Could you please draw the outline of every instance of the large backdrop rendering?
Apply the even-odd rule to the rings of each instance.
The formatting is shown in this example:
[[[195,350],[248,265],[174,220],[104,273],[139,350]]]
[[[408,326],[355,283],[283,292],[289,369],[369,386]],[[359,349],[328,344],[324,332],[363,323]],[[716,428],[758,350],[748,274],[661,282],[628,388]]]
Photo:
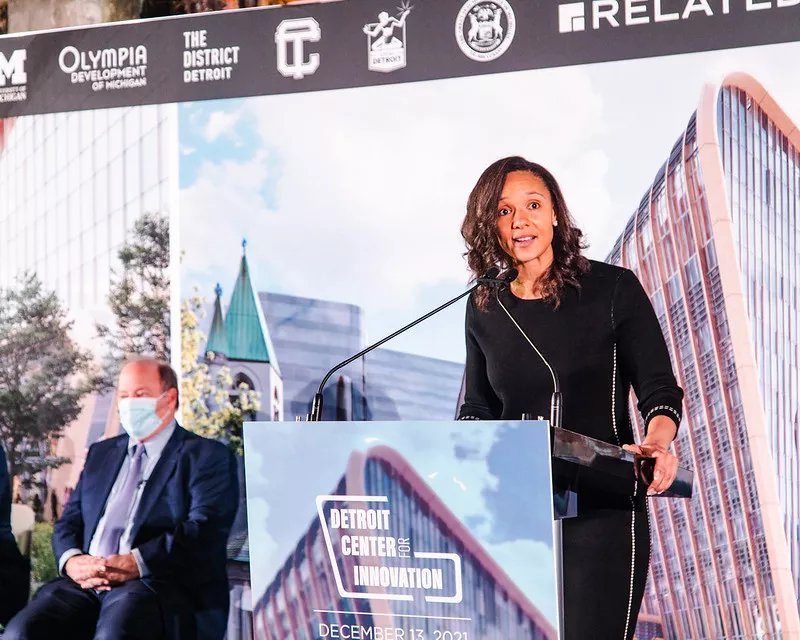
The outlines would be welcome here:
[[[692,501],[653,502],[652,572],[636,636],[677,638],[800,637],[800,499],[798,306],[800,295],[800,71],[800,0],[601,0],[555,3],[527,0],[420,0],[393,5],[382,0],[344,0],[0,37],[0,296],[7,311],[0,313],[0,367],[35,371],[40,361],[26,346],[30,300],[39,300],[39,322],[72,345],[47,354],[75,385],[45,430],[35,414],[28,423],[14,418],[47,399],[49,389],[13,388],[14,404],[0,404],[0,426],[19,500],[32,504],[43,522],[56,518],[75,485],[88,445],[120,432],[113,401],[113,377],[124,350],[171,358],[183,374],[183,425],[242,450],[242,422],[290,421],[308,412],[316,386],[328,368],[464,289],[467,279],[460,228],[468,193],[483,169],[499,157],[519,154],[549,167],[562,185],[570,209],[589,241],[588,255],[636,270],[653,302],[687,400],[675,451],[697,473]],[[326,420],[452,420],[458,408],[464,361],[464,307],[457,305],[342,370],[325,391]],[[251,634],[254,607],[277,575],[261,575],[253,598],[247,567],[251,551],[243,501],[228,554],[234,591],[231,638]]]

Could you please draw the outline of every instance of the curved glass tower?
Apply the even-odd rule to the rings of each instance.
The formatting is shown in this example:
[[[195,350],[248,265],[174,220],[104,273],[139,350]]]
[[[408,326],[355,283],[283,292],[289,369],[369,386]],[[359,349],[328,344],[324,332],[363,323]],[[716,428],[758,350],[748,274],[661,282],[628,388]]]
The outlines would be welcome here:
[[[653,518],[653,573],[643,611],[660,616],[668,638],[781,638],[800,633],[797,596],[800,571],[800,517],[798,435],[798,303],[800,283],[800,131],[755,78],[735,72],[717,86],[706,86],[698,107],[612,251],[608,261],[634,269],[650,296],[672,355],[675,372],[686,392],[684,421],[675,446],[680,460],[696,469],[695,498],[691,501],[650,501]]]

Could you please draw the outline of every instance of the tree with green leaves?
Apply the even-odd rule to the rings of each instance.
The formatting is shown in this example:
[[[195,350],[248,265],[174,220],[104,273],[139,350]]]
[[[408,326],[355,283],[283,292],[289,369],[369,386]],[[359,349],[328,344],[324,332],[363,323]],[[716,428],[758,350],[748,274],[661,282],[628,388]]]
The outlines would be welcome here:
[[[93,369],[90,353],[77,346],[70,335],[73,324],[55,293],[46,291],[36,275],[26,273],[17,280],[16,286],[0,292],[0,437],[6,446],[11,477],[20,479],[26,489],[44,485],[43,472],[67,463],[69,459],[53,456],[54,444],[63,434],[64,429],[80,415],[82,399],[97,388],[98,380]]]
[[[181,390],[183,425],[187,429],[205,436],[225,441],[232,450],[239,455],[243,455],[243,424],[248,418],[252,420],[260,408],[260,393],[251,389],[245,384],[240,384],[238,389],[233,389],[233,379],[228,366],[208,366],[215,358],[212,353],[201,354],[202,345],[206,343],[206,336],[199,328],[201,319],[205,316],[204,306],[207,301],[196,292],[181,304]]]
[[[113,275],[108,301],[115,318],[115,327],[98,325],[98,333],[107,341],[108,349],[103,377],[103,387],[108,390],[113,389],[120,369],[125,359],[134,356],[148,356],[169,362],[171,353],[170,332],[169,221],[167,217],[154,213],[145,213],[136,221],[130,238],[119,251],[121,270]],[[242,425],[249,416],[254,416],[260,407],[260,394],[246,387],[234,390],[230,369],[226,367],[215,367],[211,372],[201,348],[206,339],[199,326],[205,300],[196,295],[182,304],[181,311],[181,385],[182,423],[184,427],[201,435],[222,440],[236,453],[243,453]]]
[[[97,325],[98,334],[106,340],[109,349],[104,372],[104,384],[107,389],[115,386],[120,367],[125,358],[134,355],[152,357],[169,362],[170,352],[170,334],[169,221],[167,217],[156,213],[145,213],[136,221],[130,238],[119,251],[120,269],[112,273],[108,304],[115,318],[115,326]]]

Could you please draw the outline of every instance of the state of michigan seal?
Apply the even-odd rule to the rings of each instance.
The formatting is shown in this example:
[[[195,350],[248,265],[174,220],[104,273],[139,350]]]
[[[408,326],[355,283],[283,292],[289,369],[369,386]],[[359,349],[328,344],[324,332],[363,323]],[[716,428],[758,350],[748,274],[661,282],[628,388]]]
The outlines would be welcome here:
[[[462,7],[457,16],[455,27],[455,34],[459,47],[466,56],[476,61],[487,62],[500,57],[512,43],[515,33],[516,24],[513,9],[507,0],[467,0]]]

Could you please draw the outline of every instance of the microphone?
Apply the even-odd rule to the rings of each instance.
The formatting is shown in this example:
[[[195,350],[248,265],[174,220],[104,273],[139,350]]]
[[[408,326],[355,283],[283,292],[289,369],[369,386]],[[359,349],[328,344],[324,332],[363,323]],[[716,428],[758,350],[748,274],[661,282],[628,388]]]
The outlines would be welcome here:
[[[499,288],[495,290],[495,297],[498,303],[508,317],[526,341],[532,348],[550,372],[553,382],[553,392],[551,397],[550,416],[550,425],[556,428],[562,428],[562,416],[563,404],[560,381],[557,373],[534,343],[520,326],[500,299]],[[509,280],[509,284],[515,280],[518,274],[517,270],[513,269],[508,272],[509,277],[512,273],[514,277]]]
[[[497,291],[501,291],[508,288],[513,281],[518,277],[518,270],[514,269],[511,269],[499,276],[499,271],[496,267],[492,267],[481,277],[476,280],[478,284],[486,284],[492,286]]]
[[[499,285],[504,283],[504,279],[499,277],[500,270],[496,267],[491,267],[483,275],[476,279],[476,283],[479,284]]]
[[[495,290],[495,297],[499,305],[526,341],[532,348],[550,372],[553,382],[553,392],[551,397],[550,416],[550,426],[557,429],[562,429],[562,396],[559,378],[556,372],[535,344],[528,336],[499,298],[499,290]],[[556,557],[556,584],[558,588],[557,610],[562,638],[564,625],[563,580],[563,543],[562,520],[557,516],[553,523],[554,549]],[[572,500],[573,490],[568,487],[564,490],[556,489],[555,484],[553,497],[556,514],[560,511],[565,514],[570,514],[575,507]],[[515,273],[514,279],[519,275]],[[521,418],[526,419],[524,414]]]
[[[334,366],[323,378],[313,399],[311,412],[307,417],[307,421],[320,421],[322,412],[323,400],[322,390],[329,379],[335,372],[399,335],[443,310],[473,292],[480,286],[484,285],[500,288],[498,287],[506,286],[518,276],[516,270],[509,271],[503,277],[499,277],[500,271],[497,267],[491,267],[483,275],[476,279],[476,284],[464,292],[382,339]],[[514,278],[507,279],[512,273]]]

